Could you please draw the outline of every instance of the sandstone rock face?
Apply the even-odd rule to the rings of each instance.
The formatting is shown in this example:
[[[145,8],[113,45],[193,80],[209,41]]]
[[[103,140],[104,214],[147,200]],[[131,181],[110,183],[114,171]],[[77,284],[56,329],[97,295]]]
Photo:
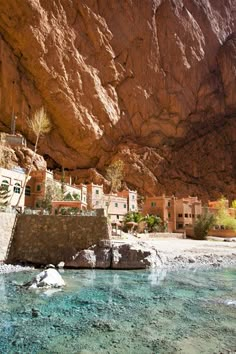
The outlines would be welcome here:
[[[204,199],[215,198],[223,194],[235,198],[236,108],[236,6],[234,0],[159,0],[143,1],[121,0],[107,1],[81,0],[25,1],[10,0],[0,2],[0,130],[9,130],[12,113],[17,115],[17,130],[23,133],[31,143],[35,139],[27,127],[26,118],[31,116],[35,109],[44,105],[53,123],[52,132],[40,140],[40,152],[46,157],[51,168],[62,165],[72,171],[78,181],[102,181],[106,166],[115,159],[121,158],[125,162],[126,170],[125,180],[128,186],[149,194],[174,193],[178,195],[197,194]]]

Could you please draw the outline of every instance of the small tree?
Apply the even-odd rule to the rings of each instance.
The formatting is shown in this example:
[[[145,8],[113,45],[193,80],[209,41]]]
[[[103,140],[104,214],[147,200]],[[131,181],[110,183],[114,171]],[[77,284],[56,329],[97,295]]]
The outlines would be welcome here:
[[[44,198],[41,203],[41,207],[45,209],[46,210],[51,211],[52,206],[52,202],[53,200],[57,200],[58,201],[63,200],[63,194],[60,187],[53,181],[46,185],[46,189]]]
[[[232,203],[232,208],[236,209],[236,200],[233,200]]]
[[[110,193],[115,193],[120,189],[122,184],[122,180],[124,176],[124,165],[123,161],[119,160],[118,160],[113,163],[109,165],[106,171],[106,176],[107,180],[110,182]],[[109,195],[106,206],[107,216],[111,200],[110,196]]]
[[[147,215],[145,218],[146,224],[147,222],[148,231],[152,232],[153,231],[161,231],[163,228],[163,223],[161,217],[160,217],[156,215]]]
[[[116,192],[120,189],[122,184],[122,180],[124,176],[124,165],[123,161],[119,160],[117,160],[108,167],[106,171],[106,177],[110,183],[110,191],[112,192]]]
[[[193,230],[194,230],[194,237],[197,239],[202,240],[206,239],[208,232],[213,226],[215,223],[215,218],[213,214],[207,213],[206,214],[202,214],[195,222]]]
[[[219,225],[221,225],[228,229],[231,229],[236,230],[236,219],[229,214],[229,211],[227,207],[225,206],[227,205],[226,200],[225,198],[221,198],[219,201],[219,208],[216,214],[216,223]]]
[[[21,199],[24,192],[25,187],[29,178],[30,174],[32,170],[36,155],[39,141],[40,137],[48,133],[51,129],[51,124],[49,119],[47,116],[45,111],[43,107],[36,111],[35,113],[32,120],[28,120],[28,124],[30,128],[36,137],[36,141],[34,146],[34,150],[29,169],[28,170],[27,174],[24,181],[23,186],[16,205],[16,209],[18,207]]]

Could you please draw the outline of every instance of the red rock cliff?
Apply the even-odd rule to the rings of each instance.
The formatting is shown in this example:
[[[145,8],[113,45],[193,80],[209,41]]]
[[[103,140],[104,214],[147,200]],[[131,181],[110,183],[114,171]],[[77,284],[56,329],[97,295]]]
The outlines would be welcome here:
[[[17,128],[32,142],[34,138],[27,128],[26,119],[37,108],[44,104],[53,122],[53,129],[50,134],[41,140],[40,150],[48,159],[51,168],[62,164],[80,178],[89,180],[94,175],[97,180],[112,160],[122,158],[126,165],[126,181],[128,185],[151,194],[168,193],[185,194],[197,194],[204,199],[217,197],[223,194],[235,198],[236,154],[236,40],[236,6],[234,0],[46,0],[0,0],[0,118],[2,131],[9,129],[12,111],[17,115]]]

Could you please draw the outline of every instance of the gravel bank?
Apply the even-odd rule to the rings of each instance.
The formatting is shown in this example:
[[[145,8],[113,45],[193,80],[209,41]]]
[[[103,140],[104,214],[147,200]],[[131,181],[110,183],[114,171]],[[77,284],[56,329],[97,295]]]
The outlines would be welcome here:
[[[185,268],[212,267],[236,267],[236,242],[225,242],[222,240],[206,240],[202,241],[198,240],[182,239],[152,239],[138,240],[135,238],[130,238],[124,242],[130,244],[137,248],[140,244],[144,249],[148,249],[152,248],[157,254],[161,261],[161,264],[158,264],[158,268],[174,269]],[[113,240],[114,245],[122,243],[122,240]]]
[[[0,266],[0,274],[15,272],[26,271],[32,270],[35,268],[27,266],[14,265],[1,263]]]

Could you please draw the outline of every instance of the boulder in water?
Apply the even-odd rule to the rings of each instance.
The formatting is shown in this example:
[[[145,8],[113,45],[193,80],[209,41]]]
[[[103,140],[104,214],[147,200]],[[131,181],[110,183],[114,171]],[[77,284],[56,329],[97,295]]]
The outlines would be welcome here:
[[[56,270],[54,265],[49,264],[46,268],[46,269],[41,272],[29,282],[23,285],[26,287],[30,289],[45,288],[59,288],[65,286],[65,283],[58,271]]]

